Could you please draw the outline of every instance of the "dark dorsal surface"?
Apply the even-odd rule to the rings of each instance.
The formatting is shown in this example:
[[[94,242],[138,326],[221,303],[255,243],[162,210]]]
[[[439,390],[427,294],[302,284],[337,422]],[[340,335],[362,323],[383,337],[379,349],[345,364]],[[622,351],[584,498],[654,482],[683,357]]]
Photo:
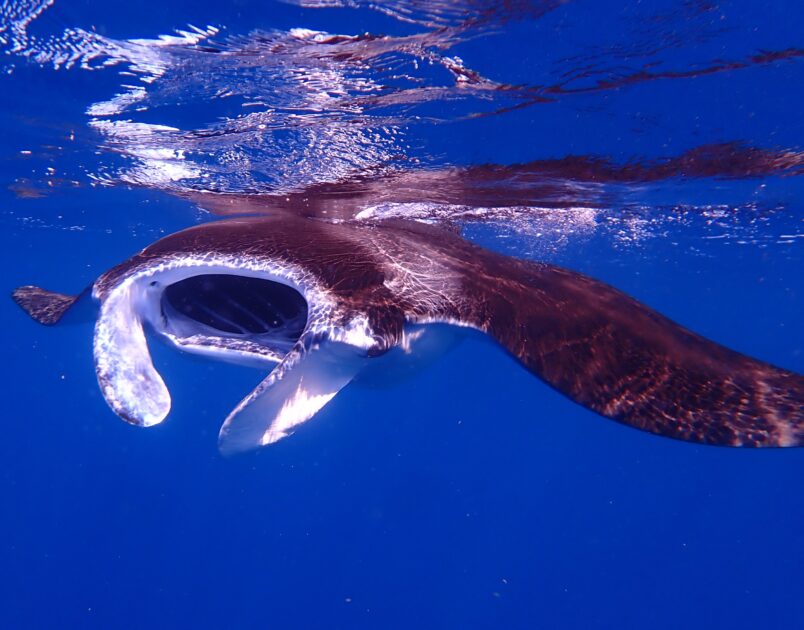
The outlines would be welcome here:
[[[68,310],[73,306],[80,296],[67,295],[46,290],[36,286],[23,286],[13,290],[12,297],[17,304],[29,314],[31,318],[44,325],[54,325],[59,322]]]
[[[457,236],[420,225],[408,227],[398,222],[395,226],[422,242],[417,253],[442,264],[431,280],[433,289],[450,298],[442,303],[442,318],[460,320],[491,335],[533,373],[574,401],[603,415],[643,430],[688,441],[735,446],[791,446],[804,444],[804,377],[728,349],[690,331],[611,286],[584,275],[547,264],[524,261],[493,253],[471,244]],[[460,289],[454,290],[454,281],[460,277]],[[402,254],[395,248],[395,260]]]
[[[549,266],[531,267],[522,263],[515,286],[486,287],[490,296],[487,308],[498,316],[477,313],[478,319],[487,318],[487,330],[531,371],[577,402],[605,416],[654,433],[697,442],[737,446],[799,446],[804,438],[804,377],[773,366],[725,348],[686,329],[612,287],[573,272]]]

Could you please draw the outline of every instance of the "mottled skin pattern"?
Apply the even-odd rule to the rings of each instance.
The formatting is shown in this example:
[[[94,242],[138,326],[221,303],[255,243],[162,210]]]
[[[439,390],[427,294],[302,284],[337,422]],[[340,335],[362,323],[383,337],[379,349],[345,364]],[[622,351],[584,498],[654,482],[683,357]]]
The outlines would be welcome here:
[[[729,350],[691,332],[608,285],[583,275],[550,265],[518,260],[484,250],[445,230],[402,221],[367,224],[335,224],[280,214],[267,217],[234,219],[198,226],[162,239],[98,279],[94,291],[100,297],[130,272],[176,255],[214,253],[253,259],[277,260],[300,269],[335,298],[334,324],[346,323],[357,311],[367,314],[375,343],[368,354],[378,356],[401,341],[404,324],[445,321],[482,330],[497,340],[529,370],[574,401],[602,415],[647,431],[688,441],[731,446],[797,446],[804,440],[804,377]]]
[[[17,304],[39,322],[45,325],[55,325],[69,308],[76,302],[79,296],[71,296],[48,291],[36,286],[22,286],[13,291],[12,297]]]

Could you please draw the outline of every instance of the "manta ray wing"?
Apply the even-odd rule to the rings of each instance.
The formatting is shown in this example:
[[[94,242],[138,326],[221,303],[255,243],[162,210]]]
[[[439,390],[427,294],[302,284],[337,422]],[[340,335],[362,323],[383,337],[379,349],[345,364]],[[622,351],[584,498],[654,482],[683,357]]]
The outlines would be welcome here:
[[[796,446],[804,443],[804,377],[728,349],[690,331],[609,285],[566,269],[508,259],[505,276],[484,283],[485,309],[471,309],[468,315],[545,382],[583,406],[628,425],[668,437],[710,444],[736,446]]]
[[[37,286],[28,285],[15,289],[12,294],[14,301],[33,319],[41,324],[50,326],[58,323],[83,295],[67,295],[47,290]]]
[[[733,446],[798,446],[804,444],[804,377],[728,349],[689,330],[611,286],[577,272],[547,264],[513,258],[481,248],[450,232],[400,220],[382,224],[395,235],[377,244],[404,275],[393,283],[416,297],[412,307],[417,323],[446,322],[478,329],[495,339],[535,375],[574,401],[606,417],[652,433],[693,442]]]

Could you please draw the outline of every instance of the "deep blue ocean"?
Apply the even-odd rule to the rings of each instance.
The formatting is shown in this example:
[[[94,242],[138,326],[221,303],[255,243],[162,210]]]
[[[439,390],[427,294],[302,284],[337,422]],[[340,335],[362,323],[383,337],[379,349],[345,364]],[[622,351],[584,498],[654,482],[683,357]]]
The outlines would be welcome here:
[[[132,4],[83,0],[7,0],[0,2],[0,256],[5,292],[27,283],[76,294],[112,266],[168,233],[215,218],[185,196],[195,191],[246,194],[280,205],[346,199],[352,210],[443,223],[488,248],[577,270],[614,285],[676,321],[728,347],[796,372],[804,373],[804,6],[797,2],[647,0],[642,2],[442,0],[144,1]],[[91,322],[44,328],[7,299],[1,302],[4,410],[0,453],[0,626],[7,628],[804,628],[804,449],[724,449],[661,438],[606,420],[548,388],[495,345],[472,337],[412,378],[378,388],[350,384],[295,435],[253,453],[226,458],[217,451],[217,431],[232,407],[266,376],[263,370],[204,360],[152,342],[153,358],[172,392],[173,408],[165,423],[145,430],[124,423],[108,408],[96,384]]]

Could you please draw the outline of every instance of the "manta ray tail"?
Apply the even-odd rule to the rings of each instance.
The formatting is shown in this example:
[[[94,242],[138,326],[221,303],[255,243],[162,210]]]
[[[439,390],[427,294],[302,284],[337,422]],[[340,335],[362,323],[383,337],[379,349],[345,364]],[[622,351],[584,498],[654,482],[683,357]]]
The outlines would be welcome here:
[[[13,291],[12,298],[32,318],[43,325],[56,325],[70,309],[82,295],[73,296],[52,292],[36,286],[22,286]]]
[[[503,313],[504,318],[480,314],[483,327],[536,375],[578,403],[607,417],[637,428],[673,438],[716,445],[756,447],[804,445],[804,377],[738,353],[695,334],[612,287],[582,275],[555,266],[521,264],[513,287],[511,281],[487,288],[492,313]]]

